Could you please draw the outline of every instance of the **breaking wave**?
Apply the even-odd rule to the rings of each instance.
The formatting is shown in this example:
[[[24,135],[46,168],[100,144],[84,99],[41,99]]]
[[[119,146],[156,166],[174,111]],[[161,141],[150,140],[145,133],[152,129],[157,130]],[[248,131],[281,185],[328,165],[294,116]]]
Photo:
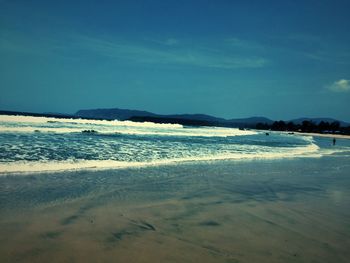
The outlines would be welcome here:
[[[264,133],[252,130],[242,130],[230,128],[206,127],[186,127],[176,124],[159,124],[147,122],[142,123],[127,121],[115,121],[68,119],[22,116],[10,116],[2,115],[0,119],[0,174],[51,172],[87,169],[111,169],[139,167],[174,164],[180,163],[222,160],[238,160],[271,159],[306,157],[320,157],[325,153],[315,144],[313,137],[273,133],[268,136]]]

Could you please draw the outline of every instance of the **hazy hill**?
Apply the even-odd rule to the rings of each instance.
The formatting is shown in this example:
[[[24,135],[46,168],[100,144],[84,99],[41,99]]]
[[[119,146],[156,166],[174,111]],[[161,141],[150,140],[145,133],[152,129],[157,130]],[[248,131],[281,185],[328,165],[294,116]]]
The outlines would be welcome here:
[[[249,117],[251,118],[246,118],[232,119],[228,120],[228,122],[233,123],[238,123],[251,124],[264,123],[268,124],[272,124],[274,121],[264,117]]]
[[[91,118],[106,119],[110,120],[115,119],[121,120],[144,121],[149,121],[161,123],[167,122],[168,123],[178,123],[186,125],[194,125],[217,126],[242,127],[253,127],[260,122],[270,124],[274,122],[269,119],[262,117],[255,117],[236,119],[227,120],[227,119],[215,117],[210,115],[202,114],[174,114],[166,115],[151,113],[153,112],[125,109],[114,108],[112,109],[102,109],[80,110],[74,115],[78,117]]]
[[[90,118],[94,118],[112,120],[116,119],[121,120],[126,120],[134,116],[142,116],[153,117],[158,116],[155,114],[150,112],[144,111],[134,110],[124,109],[114,108],[112,109],[96,109],[80,110],[75,113],[75,115],[79,117]]]
[[[227,119],[215,117],[210,115],[202,114],[176,114],[174,115],[157,115],[159,116],[171,118],[180,119],[185,119],[203,121],[221,122],[225,122],[226,120]]]
[[[264,117],[255,117],[232,119],[226,119],[204,114],[179,114],[163,115],[145,111],[114,108],[112,109],[96,109],[78,110],[74,115],[48,112],[44,113],[34,113],[26,112],[8,111],[0,110],[0,115],[13,115],[36,116],[40,116],[62,118],[73,118],[96,119],[101,119],[112,120],[116,119],[121,120],[130,120],[142,122],[143,121],[149,121],[161,123],[178,123],[186,125],[205,126],[219,126],[232,127],[255,128],[257,123],[272,125],[274,121]],[[311,121],[317,125],[322,121],[330,123],[338,121],[342,127],[346,127],[350,126],[350,123],[349,123],[331,118],[312,118],[302,117],[304,118],[293,119],[285,122],[285,123],[292,122],[296,125],[302,124],[303,121]]]
[[[130,120],[142,122],[143,121],[149,121],[161,123],[167,122],[170,123],[179,123],[187,125],[195,125],[218,126],[239,127],[254,128],[257,123],[272,125],[274,121],[265,117],[255,117],[232,119],[226,119],[204,114],[175,114],[165,115],[152,113],[147,111],[114,108],[110,109],[92,109],[80,110],[75,113],[75,117],[102,119],[112,120],[116,119],[121,120]],[[317,124],[322,121],[331,123],[338,120],[330,118],[308,118],[304,117],[287,121],[285,123],[292,122],[295,124],[300,124],[306,120],[311,121]],[[339,120],[340,126],[349,126],[350,124]]]
[[[225,119],[203,114],[180,114],[164,115],[152,113],[147,111],[134,110],[114,108],[112,109],[98,109],[84,110],[80,110],[75,113],[75,116],[87,118],[93,118],[106,119],[113,120],[111,119],[125,120],[129,119],[133,117],[156,117],[163,118],[182,119],[191,120],[208,121],[212,121],[216,122],[221,121],[226,121]]]

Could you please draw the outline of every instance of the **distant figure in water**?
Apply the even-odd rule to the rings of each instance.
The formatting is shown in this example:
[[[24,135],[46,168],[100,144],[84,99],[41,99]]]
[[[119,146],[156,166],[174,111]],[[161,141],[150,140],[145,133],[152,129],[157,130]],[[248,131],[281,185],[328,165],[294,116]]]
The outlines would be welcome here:
[[[266,133],[266,136],[269,136],[269,133]]]
[[[336,143],[336,139],[334,137],[333,139],[333,145],[337,144]]]

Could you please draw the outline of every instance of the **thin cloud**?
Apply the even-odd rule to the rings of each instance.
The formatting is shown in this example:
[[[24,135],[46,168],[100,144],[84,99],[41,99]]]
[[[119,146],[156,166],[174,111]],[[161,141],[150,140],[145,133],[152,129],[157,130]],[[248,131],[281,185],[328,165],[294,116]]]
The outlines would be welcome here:
[[[173,38],[160,39],[152,38],[147,38],[144,40],[155,43],[159,45],[170,46],[174,46],[180,44],[180,43],[179,39]]]
[[[344,65],[350,65],[350,50],[348,46],[344,43],[340,43],[329,37],[325,36],[314,35],[308,34],[290,34],[288,35],[274,35],[276,36],[265,35],[265,38],[270,41],[270,45],[265,45],[266,50],[273,53],[279,53],[284,55],[286,54],[294,59],[305,59],[316,62],[337,64]]]
[[[268,63],[268,59],[257,57],[227,56],[224,52],[211,52],[208,50],[198,49],[194,49],[190,47],[183,46],[180,48],[175,47],[166,49],[156,48],[146,43],[142,43],[138,44],[124,41],[113,41],[96,38],[87,37],[79,37],[78,43],[82,49],[85,49],[100,55],[108,57],[136,63],[161,64],[171,64],[192,66],[201,67],[225,69],[250,68],[257,68],[266,66]],[[175,40],[170,40],[168,44],[174,44]]]
[[[88,58],[92,56],[98,56],[102,58],[113,59],[117,62],[124,63],[163,65],[170,65],[222,69],[257,68],[265,67],[270,62],[266,59],[258,55],[242,54],[223,49],[216,49],[212,45],[197,47],[184,43],[179,46],[179,40],[174,38],[170,38],[161,42],[162,45],[154,45],[154,41],[130,41],[119,39],[108,39],[93,37],[72,35],[58,38],[50,37],[43,38],[39,40],[34,39],[27,35],[13,32],[8,32],[8,34],[0,36],[0,52],[9,52],[39,56],[60,56],[69,59],[75,59],[82,56]]]
[[[266,48],[266,47],[258,43],[234,37],[232,37],[226,39],[226,44],[231,47],[236,48],[250,50],[255,50],[259,51],[267,49]]]
[[[334,82],[332,85],[328,86],[328,89],[335,92],[349,92],[350,90],[350,80],[345,79],[341,79],[339,80]]]
[[[169,46],[173,46],[179,44],[179,40],[174,38],[169,38],[167,39],[166,39],[162,41],[158,41],[159,44],[161,44]]]
[[[173,38],[170,38],[166,40],[165,43],[167,45],[174,45],[178,44],[179,41],[178,40]]]
[[[304,52],[299,52],[300,54],[309,59],[318,61],[322,62],[333,63],[338,64],[349,65],[350,52],[349,52],[345,50],[333,50],[335,51],[330,51],[328,52],[324,51]]]

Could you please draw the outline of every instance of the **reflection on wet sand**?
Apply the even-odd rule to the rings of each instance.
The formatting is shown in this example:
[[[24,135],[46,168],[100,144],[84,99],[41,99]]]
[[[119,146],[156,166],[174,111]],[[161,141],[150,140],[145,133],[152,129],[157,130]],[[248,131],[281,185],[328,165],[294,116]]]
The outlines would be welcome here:
[[[5,262],[346,262],[350,256],[350,225],[348,205],[350,199],[347,157],[277,161],[223,162],[193,164],[113,171],[72,173],[1,178],[0,261]]]

